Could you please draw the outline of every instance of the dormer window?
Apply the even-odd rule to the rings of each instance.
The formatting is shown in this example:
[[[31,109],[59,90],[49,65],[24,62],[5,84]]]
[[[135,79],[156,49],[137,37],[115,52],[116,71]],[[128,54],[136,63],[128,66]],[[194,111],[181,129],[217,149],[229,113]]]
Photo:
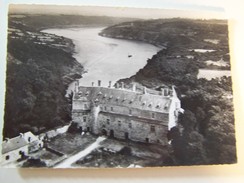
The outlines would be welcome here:
[[[79,90],[78,95],[82,95],[82,92],[80,91]]]
[[[148,107],[152,107],[152,103],[149,103]]]
[[[117,97],[116,100],[117,102],[119,99],[119,97]]]
[[[169,102],[168,102],[164,105],[164,109],[165,109],[169,108]]]
[[[145,100],[142,104],[142,105],[146,105],[146,104]]]
[[[87,90],[86,95],[89,95],[89,91],[88,92]]]
[[[127,98],[123,98],[122,102],[124,102],[126,99]]]
[[[158,104],[157,103],[156,108],[160,108],[160,104]]]
[[[112,99],[113,97],[114,96],[110,95],[109,99]]]
[[[104,93],[103,98],[106,98],[108,96],[105,94]]]
[[[130,100],[129,102],[130,104],[133,103],[133,100]]]
[[[96,95],[102,95],[102,93],[100,92]]]

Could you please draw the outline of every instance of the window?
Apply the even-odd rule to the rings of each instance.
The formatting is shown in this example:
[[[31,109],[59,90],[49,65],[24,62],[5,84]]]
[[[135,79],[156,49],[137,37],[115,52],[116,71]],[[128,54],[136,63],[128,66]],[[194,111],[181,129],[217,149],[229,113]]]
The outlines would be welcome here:
[[[155,113],[152,113],[152,118],[155,118]]]
[[[111,111],[113,111],[113,107],[111,107]]]
[[[118,125],[120,128],[121,124],[121,121],[118,121]]]
[[[155,132],[155,126],[152,125],[150,128],[151,133],[152,132]]]
[[[31,137],[28,137],[28,142],[31,142]]]
[[[87,122],[87,117],[85,116],[83,116],[83,122]]]
[[[129,114],[131,115],[132,114],[132,110],[130,108],[129,110]]]
[[[5,158],[5,160],[9,160],[10,158],[10,156],[8,154]]]
[[[85,105],[84,103],[84,108],[87,109],[88,108],[86,103]]]
[[[107,109],[107,107],[105,105],[104,108],[105,112]]]
[[[128,140],[129,138],[129,133],[127,132],[125,132],[125,139]]]
[[[104,128],[107,126],[103,125],[101,126]]]
[[[107,119],[107,123],[109,126],[110,122],[110,119]]]
[[[128,124],[129,128],[132,128],[132,123],[130,123]]]

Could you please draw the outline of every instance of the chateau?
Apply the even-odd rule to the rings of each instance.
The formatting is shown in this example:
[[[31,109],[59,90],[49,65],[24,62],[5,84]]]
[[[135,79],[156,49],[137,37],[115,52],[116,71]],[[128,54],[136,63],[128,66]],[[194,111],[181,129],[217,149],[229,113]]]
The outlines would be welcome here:
[[[161,91],[152,90],[135,84],[130,88],[125,88],[124,83],[116,84],[115,88],[112,87],[110,81],[108,87],[101,87],[101,81],[98,81],[98,85],[94,87],[94,83],[89,87],[79,86],[79,83],[76,83],[73,99],[72,118],[74,123],[76,123],[80,131],[90,131],[91,133],[105,135],[121,139],[126,139],[134,141],[149,143],[156,143],[164,145],[168,143],[167,134],[171,128],[177,125],[179,111],[182,111],[180,102],[173,87],[170,89],[167,87],[162,88]]]

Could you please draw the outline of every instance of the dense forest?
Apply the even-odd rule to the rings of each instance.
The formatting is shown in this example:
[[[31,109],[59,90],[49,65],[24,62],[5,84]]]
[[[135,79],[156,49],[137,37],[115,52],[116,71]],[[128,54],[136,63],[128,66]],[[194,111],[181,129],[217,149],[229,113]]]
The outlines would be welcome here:
[[[139,21],[124,23],[106,28],[101,34],[103,36],[142,41],[161,46],[162,50],[149,59],[145,67],[141,69],[133,76],[120,80],[128,84],[132,82],[137,82],[154,89],[159,89],[161,85],[175,85],[185,113],[180,116],[178,128],[174,127],[169,133],[168,136],[172,143],[173,151],[171,155],[164,161],[163,165],[189,165],[212,164],[235,163],[236,159],[235,133],[232,97],[232,84],[231,77],[225,77],[208,80],[203,78],[199,79],[197,77],[199,68],[209,68],[204,61],[209,60],[216,61],[222,59],[229,64],[228,29],[227,22],[223,20],[199,20],[177,19],[167,19],[163,20],[159,20]],[[201,49],[216,50],[213,52],[200,53],[192,50],[197,48]],[[210,40],[219,40],[218,44],[207,41]],[[214,67],[214,69],[223,69],[222,67]],[[224,69],[229,69],[231,67],[225,67]]]

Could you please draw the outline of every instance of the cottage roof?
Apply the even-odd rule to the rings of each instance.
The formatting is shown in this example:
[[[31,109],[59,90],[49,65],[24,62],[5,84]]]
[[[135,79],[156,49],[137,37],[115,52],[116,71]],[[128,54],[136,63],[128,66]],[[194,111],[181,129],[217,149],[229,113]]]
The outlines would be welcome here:
[[[99,104],[108,104],[113,105],[122,106],[144,110],[148,110],[158,112],[168,113],[171,103],[172,100],[170,96],[168,96],[158,95],[158,93],[154,94],[149,93],[143,94],[143,92],[137,92],[130,90],[113,88],[97,87],[86,87],[80,86],[77,94],[75,94],[75,99],[81,100],[82,99],[83,101],[85,97],[88,101],[92,101],[95,102]]]
[[[11,151],[18,149],[27,145],[28,145],[28,142],[23,138],[19,136],[18,136],[3,142],[2,145],[2,154],[4,154]]]
[[[2,154],[4,154],[11,151],[18,149],[27,145],[28,145],[28,143],[32,142],[38,138],[35,136],[30,132],[26,132],[26,133],[20,135],[16,137],[3,141],[2,146]],[[29,141],[28,142],[28,137],[31,137]]]

